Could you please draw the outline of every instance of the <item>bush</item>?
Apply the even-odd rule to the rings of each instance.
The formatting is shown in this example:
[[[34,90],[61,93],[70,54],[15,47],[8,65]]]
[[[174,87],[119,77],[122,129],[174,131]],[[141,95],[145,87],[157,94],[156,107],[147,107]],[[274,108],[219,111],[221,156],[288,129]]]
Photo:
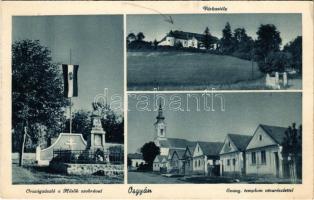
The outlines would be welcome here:
[[[258,64],[260,71],[264,73],[279,72],[284,72],[286,68],[291,68],[292,61],[291,56],[291,54],[286,52],[273,52],[269,54],[264,61],[259,61]]]
[[[151,171],[151,167],[147,164],[145,164],[141,163],[137,169],[137,171],[145,172],[150,171]]]

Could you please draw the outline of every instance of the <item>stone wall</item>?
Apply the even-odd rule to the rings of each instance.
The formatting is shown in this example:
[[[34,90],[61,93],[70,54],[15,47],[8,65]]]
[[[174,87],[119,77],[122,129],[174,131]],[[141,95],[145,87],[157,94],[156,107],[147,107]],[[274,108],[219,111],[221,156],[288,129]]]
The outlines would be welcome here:
[[[114,176],[123,175],[124,167],[123,165],[102,164],[75,164],[55,162],[51,162],[50,164],[50,168],[54,170],[56,172],[63,173],[71,175],[87,175],[98,174],[106,176]]]

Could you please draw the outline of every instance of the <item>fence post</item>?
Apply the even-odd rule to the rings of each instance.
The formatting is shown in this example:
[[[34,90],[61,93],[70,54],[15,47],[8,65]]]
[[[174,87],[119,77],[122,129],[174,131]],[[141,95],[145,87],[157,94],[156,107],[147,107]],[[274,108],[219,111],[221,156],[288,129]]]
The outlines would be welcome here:
[[[283,74],[283,86],[286,87],[288,83],[287,73],[285,71]]]

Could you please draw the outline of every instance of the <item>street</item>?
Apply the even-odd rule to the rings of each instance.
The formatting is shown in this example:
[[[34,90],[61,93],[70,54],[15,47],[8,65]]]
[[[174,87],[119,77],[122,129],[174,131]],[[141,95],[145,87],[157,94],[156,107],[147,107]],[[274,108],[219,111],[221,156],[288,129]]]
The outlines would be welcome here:
[[[129,171],[128,174],[128,183],[139,184],[158,184],[177,183],[188,183],[183,181],[182,181],[177,177],[165,177],[159,174],[154,174],[150,172],[133,172]]]

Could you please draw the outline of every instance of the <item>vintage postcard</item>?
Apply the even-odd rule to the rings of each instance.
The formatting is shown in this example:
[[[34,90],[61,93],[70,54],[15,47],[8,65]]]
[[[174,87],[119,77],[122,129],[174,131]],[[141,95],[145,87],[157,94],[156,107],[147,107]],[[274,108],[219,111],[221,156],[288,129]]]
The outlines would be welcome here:
[[[155,2],[151,1],[89,2],[21,2],[7,1],[1,3],[1,115],[0,198],[29,199],[314,199],[313,150],[313,2],[225,2]]]

